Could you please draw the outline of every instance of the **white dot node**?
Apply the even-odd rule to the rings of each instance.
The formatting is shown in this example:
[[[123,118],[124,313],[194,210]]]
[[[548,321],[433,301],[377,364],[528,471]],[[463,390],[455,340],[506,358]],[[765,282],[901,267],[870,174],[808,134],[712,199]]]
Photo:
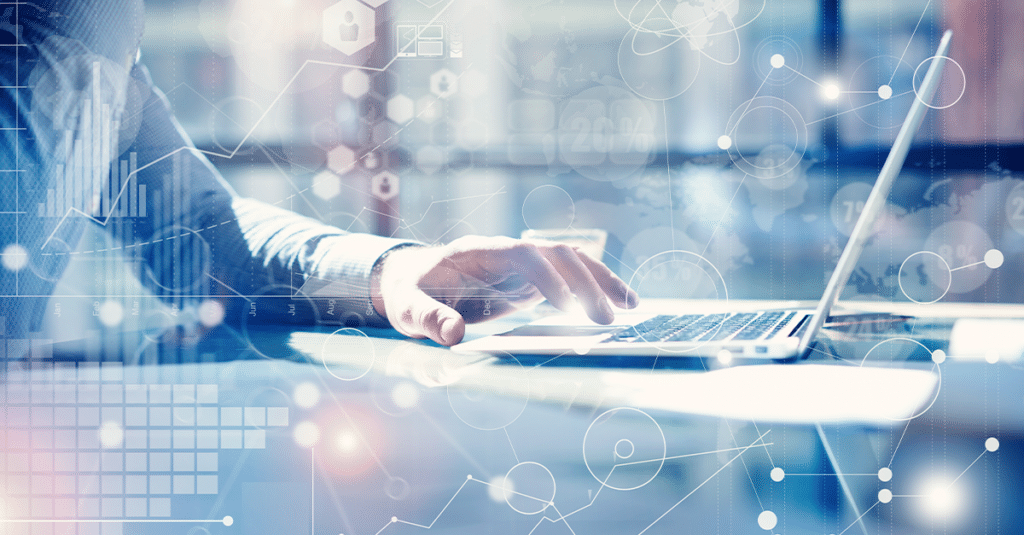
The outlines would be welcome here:
[[[7,270],[14,272],[19,271],[27,266],[29,261],[28,251],[22,246],[18,244],[10,244],[2,250],[0,262]]]
[[[398,521],[397,517],[392,516],[391,521],[392,523],[396,523]]]
[[[114,327],[120,324],[124,317],[124,311],[123,307],[118,301],[108,300],[100,305],[98,313],[100,322],[107,327]]]
[[[727,349],[723,349],[717,353],[717,358],[719,362],[725,365],[731,364],[733,357],[732,352]]]
[[[947,356],[945,352],[941,350],[935,350],[932,354],[932,359],[934,363],[940,364],[945,361]]]
[[[777,69],[783,67],[785,64],[785,59],[783,55],[779,54],[773,54],[770,59],[770,63],[772,67]]]
[[[232,525],[234,521],[233,517],[229,516],[225,516],[222,521],[223,525],[227,526],[231,526]]]
[[[837,100],[840,94],[840,90],[839,86],[833,83],[828,83],[823,86],[823,94],[826,99],[831,100]]]
[[[990,351],[985,354],[985,361],[991,364],[996,364],[1000,360],[1000,356],[998,352]]]
[[[785,478],[785,473],[783,469],[779,467],[776,467],[771,470],[770,475],[771,479],[776,482],[780,482]]]
[[[764,530],[770,530],[774,529],[777,524],[777,516],[771,511],[766,510],[759,514],[758,519],[758,525]]]
[[[206,327],[211,328],[221,324],[225,316],[225,309],[223,304],[219,301],[210,299],[202,302],[198,308],[198,315],[201,323]]]
[[[470,474],[466,476],[467,478],[467,480],[472,480],[473,478],[474,477]]]
[[[717,144],[720,149],[724,150],[728,150],[732,145],[732,140],[730,136],[726,135],[721,135],[717,140]]]
[[[293,400],[297,406],[308,409],[313,407],[319,402],[321,395],[319,390],[312,382],[306,382],[298,384],[293,393]]]
[[[887,100],[892,97],[893,92],[891,87],[888,85],[883,85],[878,88],[877,92],[879,97],[883,100]]]
[[[999,441],[995,437],[991,437],[985,440],[985,446],[986,450],[990,452],[994,452],[998,450],[999,446]]]
[[[999,268],[1003,264],[1004,260],[1004,256],[1002,252],[996,249],[991,249],[986,252],[984,256],[984,262],[989,269],[994,269]]]
[[[890,489],[883,489],[878,492],[878,501],[882,503],[888,503],[892,501],[893,495]]]
[[[882,467],[878,472],[878,477],[880,481],[885,482],[890,481],[892,477],[892,473],[891,469],[887,467]]]
[[[505,503],[506,496],[512,496],[515,488],[513,481],[503,476],[496,476],[490,479],[487,492],[490,499],[497,503]]]
[[[296,425],[293,433],[296,443],[300,446],[308,448],[316,444],[320,437],[320,430],[313,422],[305,421]]]

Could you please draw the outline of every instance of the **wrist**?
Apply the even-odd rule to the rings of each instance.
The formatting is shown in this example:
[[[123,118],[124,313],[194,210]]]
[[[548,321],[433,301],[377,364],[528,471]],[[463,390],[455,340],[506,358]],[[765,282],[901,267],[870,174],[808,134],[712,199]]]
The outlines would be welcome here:
[[[387,316],[382,287],[382,281],[387,264],[389,260],[393,260],[393,257],[402,250],[413,247],[421,247],[421,245],[412,243],[401,244],[386,251],[376,260],[371,271],[370,284],[370,302],[375,313],[381,318],[387,321]]]

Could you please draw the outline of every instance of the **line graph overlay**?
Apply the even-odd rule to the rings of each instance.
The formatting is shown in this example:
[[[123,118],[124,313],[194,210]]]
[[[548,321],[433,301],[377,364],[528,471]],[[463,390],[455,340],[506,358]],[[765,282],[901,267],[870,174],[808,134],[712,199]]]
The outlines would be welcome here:
[[[234,149],[225,153],[200,149],[193,146],[180,147],[150,162],[135,169],[125,177],[124,182],[111,204],[116,208],[132,180],[139,172],[179,153],[188,152],[227,159],[232,159],[250,138],[295,82],[308,65],[318,65],[350,68],[378,72],[386,71],[400,56],[396,54],[382,67],[373,67],[316,60],[305,60],[295,73],[272,100],[262,114],[240,140]],[[44,249],[54,237],[68,217],[76,213],[105,227],[116,210],[111,208],[105,217],[98,218],[75,207],[70,207],[65,213],[39,249]],[[420,26],[419,32],[423,32],[430,25],[435,23],[456,0],[449,0],[433,17],[425,26]],[[373,149],[367,152],[367,156],[388,142],[404,128],[400,127],[387,139],[382,141]],[[342,172],[346,172],[354,167],[355,162],[351,162]],[[468,71],[473,64],[468,64],[463,72]],[[295,196],[294,194],[278,202],[283,202]],[[312,188],[307,188],[297,193],[299,194]],[[427,112],[426,108],[419,113]]]

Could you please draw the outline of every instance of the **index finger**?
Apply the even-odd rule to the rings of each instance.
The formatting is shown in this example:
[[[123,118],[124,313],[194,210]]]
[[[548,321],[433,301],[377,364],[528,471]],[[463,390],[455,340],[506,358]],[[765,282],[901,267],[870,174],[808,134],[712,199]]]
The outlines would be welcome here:
[[[577,255],[583,263],[589,270],[601,288],[617,307],[627,309],[635,308],[639,303],[639,295],[605,265],[582,252],[577,251]]]
[[[535,286],[546,299],[559,309],[564,311],[569,309],[573,304],[572,293],[566,282],[549,260],[544,257],[535,245],[523,242],[519,242],[506,249],[497,251],[504,261],[508,262],[517,269],[514,271]]]

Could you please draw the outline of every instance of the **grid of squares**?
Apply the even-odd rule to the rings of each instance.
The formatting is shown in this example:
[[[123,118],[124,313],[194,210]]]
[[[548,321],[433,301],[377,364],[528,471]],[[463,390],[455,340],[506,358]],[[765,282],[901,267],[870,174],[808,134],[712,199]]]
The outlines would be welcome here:
[[[287,406],[220,406],[217,384],[133,384],[125,381],[123,366],[115,362],[66,364],[38,361],[8,362],[0,389],[0,481],[4,497],[0,505],[6,518],[101,519],[170,518],[173,495],[217,495],[221,450],[265,449],[267,428],[288,426],[289,411]],[[60,533],[121,533],[121,524],[80,523],[76,530]],[[39,533],[37,523],[23,532]]]

